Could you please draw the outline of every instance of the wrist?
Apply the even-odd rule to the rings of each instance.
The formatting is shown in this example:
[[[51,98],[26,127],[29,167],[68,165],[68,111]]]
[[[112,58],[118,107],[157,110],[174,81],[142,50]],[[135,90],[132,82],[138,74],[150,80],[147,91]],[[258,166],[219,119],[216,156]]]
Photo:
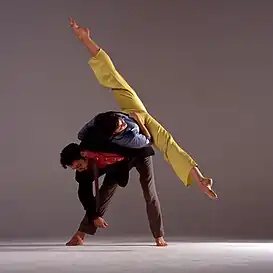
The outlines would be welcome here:
[[[100,218],[102,217],[99,216],[94,216],[92,220],[95,221],[99,219]]]

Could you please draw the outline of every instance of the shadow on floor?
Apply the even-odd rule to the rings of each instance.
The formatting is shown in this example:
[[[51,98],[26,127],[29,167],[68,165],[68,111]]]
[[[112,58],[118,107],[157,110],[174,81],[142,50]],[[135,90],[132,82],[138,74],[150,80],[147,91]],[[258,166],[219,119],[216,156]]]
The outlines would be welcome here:
[[[105,249],[88,249],[81,247],[70,247],[57,249],[55,248],[46,247],[41,248],[33,247],[29,248],[25,247],[15,247],[13,248],[4,248],[0,249],[0,253],[14,252],[57,252],[55,253],[64,252],[86,252],[90,253],[91,252],[103,252],[112,253],[117,252],[115,253],[124,252],[131,252],[134,250],[124,249],[113,249],[109,250],[104,248]]]
[[[90,247],[115,247],[113,246],[122,247],[153,247],[156,245],[154,244],[139,244],[135,243],[125,244],[114,244],[116,243],[110,244],[97,244],[87,243],[82,246],[71,246],[69,247],[65,246],[65,243],[51,244],[29,244],[23,243],[25,244],[0,244],[0,250],[1,252],[1,248],[26,248],[45,247],[62,247],[71,248]]]

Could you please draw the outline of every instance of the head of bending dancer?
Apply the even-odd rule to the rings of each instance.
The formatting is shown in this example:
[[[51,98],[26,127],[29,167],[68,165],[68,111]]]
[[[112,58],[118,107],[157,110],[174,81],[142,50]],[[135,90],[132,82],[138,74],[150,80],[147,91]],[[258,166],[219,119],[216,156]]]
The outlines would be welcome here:
[[[67,169],[67,167],[69,167],[73,170],[80,172],[87,170],[89,166],[89,161],[85,150],[82,149],[81,146],[75,143],[70,143],[61,151],[60,158],[60,162],[63,167],[63,168]]]

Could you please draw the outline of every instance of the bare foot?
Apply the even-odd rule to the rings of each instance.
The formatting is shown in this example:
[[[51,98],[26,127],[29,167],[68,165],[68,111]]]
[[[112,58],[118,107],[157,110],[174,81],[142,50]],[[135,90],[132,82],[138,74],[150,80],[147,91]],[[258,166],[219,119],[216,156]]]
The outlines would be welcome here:
[[[164,239],[163,237],[159,237],[155,239],[156,243],[156,246],[161,247],[166,247],[168,245]]]
[[[205,193],[207,195],[212,199],[218,199],[217,194],[212,190],[213,180],[210,178],[204,177],[201,172],[197,167],[195,167],[191,169],[190,174],[191,177],[193,181],[194,181],[201,187],[201,191]]]
[[[71,239],[70,241],[66,243],[66,246],[76,246],[83,245],[84,241],[85,233],[79,232],[77,232]]]
[[[205,178],[201,180],[201,185],[200,183],[201,189],[204,193],[208,195],[208,197],[209,197],[214,200],[217,199],[218,199],[218,197],[216,193],[212,188],[213,182],[214,181],[210,178]]]

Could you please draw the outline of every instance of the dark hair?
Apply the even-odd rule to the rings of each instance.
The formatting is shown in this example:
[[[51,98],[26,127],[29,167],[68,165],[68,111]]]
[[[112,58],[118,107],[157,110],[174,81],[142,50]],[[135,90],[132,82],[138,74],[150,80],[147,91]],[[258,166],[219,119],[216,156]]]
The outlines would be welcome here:
[[[115,112],[107,112],[99,114],[98,114],[95,119],[94,124],[97,133],[103,138],[109,138],[113,135],[117,128],[118,127],[119,117]]]
[[[65,168],[66,170],[67,166],[71,166],[74,160],[78,160],[83,158],[81,155],[82,148],[77,144],[75,143],[70,143],[64,148],[63,149],[60,154],[60,162],[64,169]]]

